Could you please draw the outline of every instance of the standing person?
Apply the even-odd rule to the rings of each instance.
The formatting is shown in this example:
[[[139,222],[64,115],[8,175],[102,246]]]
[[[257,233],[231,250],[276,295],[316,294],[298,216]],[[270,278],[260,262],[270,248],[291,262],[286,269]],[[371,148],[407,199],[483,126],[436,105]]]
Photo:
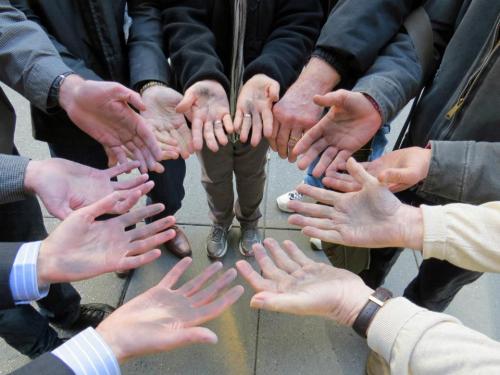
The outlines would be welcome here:
[[[174,70],[185,95],[177,110],[186,114],[192,125],[194,147],[197,151],[202,170],[202,182],[207,194],[211,220],[213,224],[207,240],[207,252],[209,257],[216,259],[224,257],[228,247],[228,234],[235,215],[241,225],[239,248],[244,256],[253,256],[252,245],[261,241],[257,223],[261,215],[259,207],[262,200],[265,182],[265,168],[268,144],[263,138],[263,134],[271,134],[273,121],[272,107],[279,97],[296,78],[307,60],[320,29],[323,16],[322,4],[320,0],[296,1],[232,1],[215,0],[211,1],[188,1],[183,3],[183,7],[164,9],[163,16],[166,37]],[[239,197],[235,200],[233,189],[233,174],[236,178],[236,190]],[[238,134],[228,136],[234,129]],[[231,119],[234,113],[234,128]]]
[[[130,82],[141,82],[153,77],[162,81],[168,72],[153,72],[141,65],[143,69],[130,69],[125,34],[125,13],[126,1],[104,1],[98,2],[86,1],[44,0],[40,1],[12,0],[13,5],[24,12],[28,18],[40,24],[46,31],[61,57],[71,70],[86,79],[97,81],[108,80],[118,82],[128,86]],[[99,169],[105,169],[109,161],[105,149],[98,143],[79,130],[63,111],[58,110],[57,103],[49,113],[32,107],[32,119],[35,138],[47,142],[52,156],[64,158]],[[175,147],[165,150],[168,158],[177,160],[168,160],[159,165],[148,165],[151,179],[155,182],[155,189],[149,194],[150,202],[165,204],[166,209],[161,215],[165,217],[175,214],[180,208],[184,193],[183,182],[185,175],[185,161],[179,157]],[[180,228],[176,226],[176,237],[163,245],[167,250],[179,257],[189,256],[192,252],[187,238]],[[176,144],[167,132],[160,139],[166,139],[165,144]],[[132,59],[130,65],[136,65],[141,63]],[[185,151],[182,156],[187,157]],[[147,101],[143,99],[148,108]]]

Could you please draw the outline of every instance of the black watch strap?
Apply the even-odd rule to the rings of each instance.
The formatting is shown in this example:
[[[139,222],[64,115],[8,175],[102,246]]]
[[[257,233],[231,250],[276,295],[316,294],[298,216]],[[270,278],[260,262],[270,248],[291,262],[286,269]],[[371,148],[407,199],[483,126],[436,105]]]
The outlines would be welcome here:
[[[384,288],[379,288],[370,296],[368,301],[359,314],[354,323],[352,327],[357,334],[366,339],[367,335],[367,331],[372,321],[376,314],[384,305],[386,301],[392,298],[392,293],[388,290]]]
[[[53,109],[59,106],[59,92],[62,85],[65,79],[70,75],[75,74],[75,73],[71,71],[59,75],[55,78],[50,88],[47,101],[47,108],[49,109]]]

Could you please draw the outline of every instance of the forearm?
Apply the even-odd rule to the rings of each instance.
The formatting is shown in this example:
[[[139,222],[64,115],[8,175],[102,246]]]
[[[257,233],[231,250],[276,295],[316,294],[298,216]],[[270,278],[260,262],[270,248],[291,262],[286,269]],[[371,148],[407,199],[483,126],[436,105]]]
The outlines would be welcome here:
[[[423,250],[424,259],[435,258],[447,261],[459,267],[475,271],[486,272],[500,272],[500,251],[498,247],[500,240],[500,202],[493,202],[478,206],[459,204],[452,204],[444,206],[421,206],[424,225]]]
[[[500,200],[500,175],[497,170],[500,162],[500,143],[461,141],[431,141],[432,156],[428,175],[418,190],[418,195],[435,202],[437,198],[447,202],[459,202],[475,204]]]
[[[164,52],[163,32],[163,28],[160,5],[158,1],[128,0],[128,12],[133,21],[130,30],[128,42],[128,47],[130,66],[131,88],[140,89],[141,84],[151,81],[157,81],[168,85],[171,79],[170,74],[170,69],[167,57]]]
[[[384,357],[390,365],[391,373],[400,374],[412,373],[416,374],[485,373],[497,373],[500,368],[500,343],[463,326],[457,319],[445,314],[431,312],[415,305],[403,298],[395,298],[387,303],[375,316],[368,331],[368,344],[375,351]]]
[[[295,86],[303,88],[310,91],[315,95],[323,95],[333,90],[341,81],[341,77],[337,71],[325,61],[318,57],[313,56],[302,71],[294,85]]]
[[[42,109],[46,109],[49,90],[55,78],[59,75],[71,70],[63,62],[44,31],[35,23],[27,20],[22,12],[12,7],[9,2],[1,2],[0,7],[0,64],[2,68],[0,72],[0,80],[22,94],[36,106]]]
[[[29,163],[30,163],[29,159],[19,156],[15,156],[0,154],[0,182],[1,186],[0,193],[0,204],[12,202],[24,199],[26,195],[24,180],[25,180],[25,174]]]
[[[359,79],[352,91],[365,93],[372,97],[377,103],[380,109],[383,124],[389,123],[410,100],[417,95],[421,89],[423,78],[422,69],[415,51],[410,37],[408,34],[401,32],[383,49],[374,63],[362,78]]]

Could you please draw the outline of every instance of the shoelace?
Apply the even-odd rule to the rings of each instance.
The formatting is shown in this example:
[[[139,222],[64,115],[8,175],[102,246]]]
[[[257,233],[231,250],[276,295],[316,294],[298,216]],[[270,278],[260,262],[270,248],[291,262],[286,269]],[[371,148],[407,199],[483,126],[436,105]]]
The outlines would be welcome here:
[[[223,228],[219,227],[214,227],[211,233],[211,240],[215,242],[217,242],[222,241],[225,231]]]
[[[289,200],[302,200],[303,196],[302,194],[296,191],[293,191],[289,193]]]

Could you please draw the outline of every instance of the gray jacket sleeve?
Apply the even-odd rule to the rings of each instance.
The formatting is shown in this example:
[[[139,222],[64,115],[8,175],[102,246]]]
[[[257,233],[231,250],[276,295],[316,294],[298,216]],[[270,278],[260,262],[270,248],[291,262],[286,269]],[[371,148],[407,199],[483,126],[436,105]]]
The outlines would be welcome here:
[[[362,78],[360,78],[354,87],[353,91],[365,93],[372,97],[380,107],[383,123],[389,123],[409,101],[419,93],[423,79],[423,72],[417,55],[410,37],[407,33],[399,32],[393,39],[381,52],[373,64]]]
[[[437,203],[450,202],[459,202],[473,204],[481,204],[487,202],[500,200],[500,175],[497,168],[500,163],[500,143],[464,141],[431,141],[432,155],[428,176],[419,187],[417,192],[419,196]],[[437,202],[433,196],[443,198],[442,202]]]
[[[7,203],[24,199],[25,195],[24,188],[24,182],[25,172],[30,159],[22,157],[0,154],[0,204]]]
[[[72,70],[65,65],[44,31],[35,23],[27,20],[24,14],[15,8],[6,0],[0,0],[0,67],[0,80],[8,85],[23,95],[33,104],[43,110],[46,109],[49,90],[55,78],[59,75]]]

